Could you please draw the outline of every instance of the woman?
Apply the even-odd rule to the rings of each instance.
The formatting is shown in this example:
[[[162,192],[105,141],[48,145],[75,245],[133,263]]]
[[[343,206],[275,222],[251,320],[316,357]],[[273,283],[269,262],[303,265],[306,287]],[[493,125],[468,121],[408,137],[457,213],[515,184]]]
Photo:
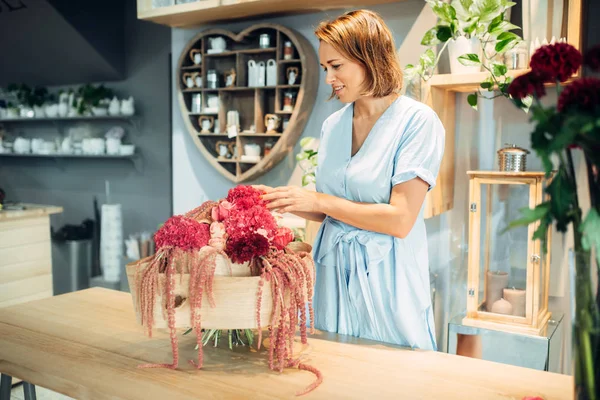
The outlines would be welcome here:
[[[434,111],[425,105],[401,95],[402,75],[392,35],[381,18],[375,12],[360,10],[345,14],[332,21],[321,24],[315,32],[320,41],[319,53],[320,63],[326,72],[326,83],[332,86],[334,96],[347,105],[327,118],[322,127],[316,174],[316,193],[297,187],[262,188],[271,209],[294,214],[310,220],[323,221],[314,244],[316,275],[314,296],[315,326],[319,329],[423,349],[436,350],[433,314],[431,306],[427,242],[423,213],[424,198],[435,184],[444,148],[444,128]]]

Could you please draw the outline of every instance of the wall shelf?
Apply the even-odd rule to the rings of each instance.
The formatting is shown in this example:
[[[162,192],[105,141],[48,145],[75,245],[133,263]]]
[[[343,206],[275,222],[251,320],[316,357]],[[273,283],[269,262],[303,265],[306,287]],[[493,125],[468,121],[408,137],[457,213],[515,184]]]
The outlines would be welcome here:
[[[216,28],[203,31],[190,40],[178,59],[177,80],[179,104],[188,131],[199,151],[219,173],[237,183],[257,178],[267,172],[283,159],[293,149],[304,128],[315,101],[318,84],[318,62],[314,48],[306,38],[292,30],[280,25],[267,23],[254,25],[237,34],[223,29]],[[195,65],[206,87],[208,70],[214,70],[218,76],[217,88],[198,87],[188,88],[186,84],[191,76],[188,71],[196,54],[202,54],[201,63]],[[277,62],[282,60],[284,43],[292,42],[295,58],[293,67],[297,75],[295,85],[288,85],[288,69]],[[249,61],[265,64],[265,80],[270,86],[254,86],[249,77]],[[229,111],[238,111],[240,133],[231,138],[227,133],[227,116]],[[243,155],[247,145],[259,145],[262,157],[259,162],[237,161]],[[213,39],[218,37],[224,40],[226,50],[219,53],[208,54]],[[279,126],[267,135],[266,118],[278,117]],[[271,47],[260,48],[260,34],[269,34]],[[285,101],[289,101],[288,93],[295,99],[291,107],[293,111],[281,112]],[[225,86],[226,78],[234,70],[236,79],[229,86]],[[202,128],[201,123],[207,120],[210,127]],[[213,131],[217,123],[219,134],[209,133]],[[209,103],[209,97],[214,108],[205,108]],[[233,158],[219,158],[219,153]],[[267,148],[270,152],[264,155]]]
[[[47,154],[39,154],[29,153],[25,154],[13,153],[0,153],[0,160],[5,159],[23,159],[28,158],[49,159],[60,165],[66,160],[78,160],[87,159],[104,160],[102,159],[111,160],[126,160],[132,162],[135,168],[138,172],[142,172],[143,160],[140,154],[136,153],[132,155],[114,155],[104,154],[100,155],[82,154],[67,154],[63,153]]]
[[[381,4],[397,2],[398,0],[308,0],[299,1],[287,0],[205,0],[188,3],[156,8],[152,8],[152,0],[137,0],[137,18],[176,28],[190,28],[209,23],[219,23],[246,18],[255,18],[260,16],[305,13],[360,6],[365,7]]]

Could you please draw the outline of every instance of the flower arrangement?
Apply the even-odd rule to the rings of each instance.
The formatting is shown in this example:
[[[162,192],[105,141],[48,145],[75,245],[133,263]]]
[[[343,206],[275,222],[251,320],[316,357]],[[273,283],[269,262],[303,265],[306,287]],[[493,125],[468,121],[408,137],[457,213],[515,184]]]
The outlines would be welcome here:
[[[583,63],[593,71],[600,72],[600,47],[593,48],[584,56],[576,48],[564,42],[540,47],[531,58],[531,71],[515,79],[507,90],[519,108],[526,99],[533,99],[531,109],[531,120],[536,125],[531,135],[531,146],[542,160],[546,176],[552,180],[545,190],[550,199],[534,208],[522,210],[523,217],[513,222],[511,226],[527,225],[539,221],[539,226],[532,238],[542,240],[544,251],[547,251],[546,230],[555,223],[557,230],[564,233],[571,224],[574,237],[572,256],[574,263],[574,289],[575,300],[574,333],[575,382],[578,399],[600,399],[600,287],[596,288],[595,298],[592,286],[592,249],[596,255],[596,268],[600,267],[600,177],[597,170],[600,165],[600,80],[595,78],[575,79],[564,89],[561,84],[571,79]],[[580,152],[587,166],[587,183],[591,206],[584,218],[580,205],[573,156],[573,152]],[[540,99],[546,95],[546,86],[552,83],[556,84],[558,99],[556,106],[544,106]]]
[[[178,349],[175,318],[176,308],[184,301],[173,293],[178,275],[189,274],[190,325],[197,338],[198,361],[189,361],[199,370],[203,364],[203,346],[212,337],[218,340],[220,329],[203,330],[201,324],[201,312],[203,297],[207,298],[211,308],[219,307],[213,295],[213,287],[218,259],[225,260],[231,276],[232,262],[249,268],[247,276],[260,277],[255,302],[256,306],[257,346],[259,350],[262,340],[261,309],[263,290],[269,282],[273,305],[268,331],[270,335],[269,356],[269,368],[280,372],[286,367],[294,367],[313,372],[317,377],[314,383],[298,394],[305,394],[317,387],[322,381],[321,373],[313,367],[302,363],[293,357],[292,347],[297,325],[300,327],[300,339],[302,344],[307,344],[307,317],[311,333],[314,329],[312,308],[314,264],[309,253],[293,246],[294,234],[289,228],[280,227],[262,199],[262,192],[250,186],[240,185],[230,190],[226,198],[216,201],[209,201],[183,215],[177,215],[168,219],[154,235],[157,250],[150,260],[140,260],[135,263],[135,304],[141,315],[141,322],[151,337],[154,323],[156,297],[160,295],[164,303],[173,352],[173,362],[169,364],[144,364],[139,367],[164,367],[174,369],[178,367]],[[240,341],[242,331],[251,343],[254,335],[249,329],[229,330],[230,347],[233,340]],[[159,282],[162,275],[165,283],[162,287]]]

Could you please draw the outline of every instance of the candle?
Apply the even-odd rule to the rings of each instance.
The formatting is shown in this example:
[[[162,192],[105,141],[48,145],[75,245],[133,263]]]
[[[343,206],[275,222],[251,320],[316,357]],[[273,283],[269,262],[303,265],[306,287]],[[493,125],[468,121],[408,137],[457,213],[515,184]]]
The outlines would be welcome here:
[[[524,289],[506,288],[503,291],[503,297],[512,305],[513,309],[512,315],[523,317],[525,317],[526,309],[526,293]]]
[[[486,292],[486,311],[491,313],[493,304],[497,301],[503,297],[503,289],[507,287],[508,283],[508,273],[499,271],[487,271]]]
[[[508,315],[512,315],[513,309],[511,303],[506,300],[502,298],[501,299],[493,303],[491,312],[495,313]]]

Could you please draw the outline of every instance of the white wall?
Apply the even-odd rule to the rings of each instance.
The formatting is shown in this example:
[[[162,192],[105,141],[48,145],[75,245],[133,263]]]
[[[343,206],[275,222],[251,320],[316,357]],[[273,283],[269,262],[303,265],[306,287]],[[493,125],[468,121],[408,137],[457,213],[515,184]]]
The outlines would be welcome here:
[[[501,98],[481,104],[479,113],[467,106],[466,95],[458,95],[456,115],[455,161],[455,209],[427,221],[431,266],[431,272],[437,274],[436,319],[439,348],[445,351],[447,323],[455,314],[465,311],[466,299],[468,220],[468,182],[466,170],[496,169],[496,152],[506,141],[528,148],[530,128],[527,115],[517,109],[505,99]],[[233,184],[213,169],[196,148],[185,128],[177,101],[173,101],[173,188],[175,213],[182,213],[209,199],[222,198]],[[419,43],[423,32],[436,20],[423,0],[408,0],[401,3],[370,7],[384,16],[385,21],[393,31],[403,65],[417,60],[421,50]],[[328,12],[244,22],[222,26],[237,32],[257,22],[274,22],[297,30],[308,38],[317,49],[318,44],[313,34],[314,28],[321,20],[339,15],[342,11]],[[321,125],[325,118],[343,105],[335,101],[325,102],[331,90],[324,83],[324,73],[321,71],[316,105],[302,136],[318,137]],[[552,293],[555,297],[552,302],[553,311],[567,311],[568,303],[564,300],[567,293],[564,283],[562,267],[565,259],[561,253],[563,247],[560,236],[555,235],[555,250],[560,250],[553,260]],[[298,145],[293,153],[280,164],[256,181],[273,186],[287,184],[295,165],[294,154],[299,150]],[[190,38],[200,31],[174,29],[172,36],[173,66],[175,70],[178,56]],[[541,169],[539,162],[532,153],[528,159],[530,170]]]

